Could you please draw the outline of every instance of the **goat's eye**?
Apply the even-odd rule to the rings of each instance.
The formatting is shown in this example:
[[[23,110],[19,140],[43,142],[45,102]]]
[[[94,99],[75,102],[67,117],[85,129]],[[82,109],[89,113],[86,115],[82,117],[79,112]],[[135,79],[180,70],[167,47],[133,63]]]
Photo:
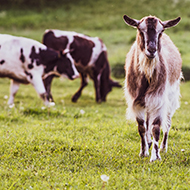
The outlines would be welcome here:
[[[159,35],[159,39],[162,35],[162,31]]]
[[[161,35],[164,31],[164,28],[161,32]]]

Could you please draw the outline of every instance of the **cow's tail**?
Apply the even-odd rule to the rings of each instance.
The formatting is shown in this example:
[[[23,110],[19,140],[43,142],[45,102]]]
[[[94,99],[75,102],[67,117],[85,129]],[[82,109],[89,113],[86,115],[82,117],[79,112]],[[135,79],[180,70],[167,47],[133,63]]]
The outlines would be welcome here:
[[[123,86],[120,84],[118,83],[120,82],[114,81],[111,79],[109,79],[109,83],[112,87],[116,87],[121,88]]]
[[[110,74],[111,74],[109,63],[107,59],[107,55],[105,52],[105,66],[101,76],[101,89],[100,87],[101,97],[102,101],[106,101],[106,97],[108,93],[112,90],[112,87],[122,87],[118,82],[114,81],[110,78]]]

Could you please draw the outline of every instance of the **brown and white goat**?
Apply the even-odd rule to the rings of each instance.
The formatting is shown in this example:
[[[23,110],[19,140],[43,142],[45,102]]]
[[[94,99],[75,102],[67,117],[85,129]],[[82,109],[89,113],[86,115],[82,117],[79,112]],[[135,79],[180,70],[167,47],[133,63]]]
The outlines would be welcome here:
[[[128,106],[127,112],[128,118],[135,118],[138,124],[138,131],[141,138],[141,145],[140,156],[148,156],[150,147],[153,141],[153,144],[150,161],[159,160],[161,159],[160,155],[160,150],[163,150],[167,151],[167,147],[168,135],[171,124],[171,119],[175,111],[179,106],[180,87],[179,86],[182,74],[181,69],[182,62],[180,54],[178,50],[169,37],[169,36],[164,33],[164,29],[177,25],[180,20],[180,16],[174,20],[162,21],[156,17],[152,16],[145,17],[140,20],[136,20],[124,15],[124,21],[129,25],[137,28],[137,33],[136,40],[132,46],[126,57],[126,61],[125,68],[126,72],[125,83],[125,95]],[[161,125],[163,130],[163,140],[159,151],[158,147],[158,143],[160,136],[160,129]]]

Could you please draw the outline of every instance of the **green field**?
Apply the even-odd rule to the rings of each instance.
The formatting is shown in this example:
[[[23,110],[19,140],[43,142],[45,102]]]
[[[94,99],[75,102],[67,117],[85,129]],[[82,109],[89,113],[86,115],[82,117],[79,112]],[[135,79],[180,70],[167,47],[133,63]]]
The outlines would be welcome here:
[[[150,163],[150,158],[139,158],[140,140],[136,123],[125,119],[126,106],[123,89],[114,88],[112,92],[108,94],[107,102],[99,104],[95,103],[95,95],[92,81],[87,85],[77,103],[72,103],[71,98],[80,86],[80,79],[72,81],[57,78],[53,81],[52,90],[56,105],[50,108],[45,108],[42,101],[37,95],[32,85],[21,85],[15,99],[15,107],[10,109],[6,102],[9,95],[9,79],[0,79],[0,186],[1,190],[26,189],[44,190],[49,189],[57,190],[68,189],[119,189],[143,189],[165,190],[176,189],[181,190],[190,189],[190,84],[190,37],[190,15],[189,10],[190,4],[189,0],[174,1],[170,0],[151,1],[145,0],[126,0],[108,1],[60,0],[54,5],[45,4],[46,0],[41,0],[32,6],[28,0],[29,4],[24,4],[25,0],[19,0],[17,6],[14,0],[7,0],[0,8],[0,32],[27,37],[41,41],[44,30],[48,28],[56,28],[64,30],[72,30],[92,36],[99,36],[107,46],[109,60],[112,70],[117,64],[123,68],[126,54],[135,38],[136,31],[126,25],[122,19],[123,14],[127,14],[132,17],[138,19],[148,15],[155,15],[164,21],[181,16],[182,20],[177,26],[166,31],[179,49],[183,60],[183,68],[186,80],[181,83],[181,106],[176,112],[172,120],[172,126],[169,136],[168,153],[161,153],[162,160]],[[112,73],[112,78],[124,85],[124,78],[115,78]],[[101,177],[105,173],[109,178],[108,182],[103,182]]]

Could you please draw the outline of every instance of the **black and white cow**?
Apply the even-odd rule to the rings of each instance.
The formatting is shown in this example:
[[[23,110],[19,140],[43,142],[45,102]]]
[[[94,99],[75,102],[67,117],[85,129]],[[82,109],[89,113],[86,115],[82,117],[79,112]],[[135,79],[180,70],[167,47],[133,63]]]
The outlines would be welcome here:
[[[53,73],[60,76],[66,75],[71,80],[79,76],[79,74],[74,64],[69,60],[70,53],[65,54],[48,48],[44,45],[34,40],[22,37],[17,37],[10,35],[4,34],[0,34],[0,77],[6,77],[11,79],[10,97],[7,104],[12,105],[14,102],[14,97],[16,93],[19,88],[20,83],[25,84],[31,83],[39,95],[43,100],[45,105],[49,105],[50,103],[47,97],[47,93],[43,81],[43,77],[47,77]]]
[[[80,96],[84,87],[88,84],[87,77],[89,76],[94,82],[95,91],[96,95],[96,102],[106,101],[106,97],[108,93],[112,90],[112,87],[121,87],[120,83],[113,81],[110,77],[110,68],[109,63],[107,57],[107,50],[105,45],[102,40],[97,37],[91,37],[81,34],[74,32],[69,31],[53,30],[46,30],[43,38],[43,42],[47,47],[52,48],[58,51],[66,51],[64,52],[70,51],[72,64],[74,63],[81,76],[81,85],[77,92],[73,96],[71,101],[76,102]],[[46,78],[45,83],[46,89],[49,95],[49,98],[53,100],[51,93],[50,86],[52,80],[54,76],[52,75]]]

